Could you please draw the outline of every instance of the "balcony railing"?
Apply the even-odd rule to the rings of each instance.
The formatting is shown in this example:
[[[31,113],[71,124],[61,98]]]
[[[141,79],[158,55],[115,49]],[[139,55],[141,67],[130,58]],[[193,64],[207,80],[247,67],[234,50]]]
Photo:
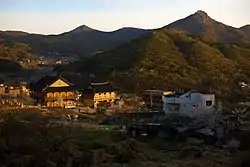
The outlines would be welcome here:
[[[76,96],[63,96],[61,97],[45,97],[46,100],[50,101],[55,100],[56,101],[61,99],[64,100],[74,100],[78,97]]]
[[[100,97],[94,97],[94,101],[101,101],[112,100],[116,100],[116,98],[114,97],[102,97],[98,96]]]

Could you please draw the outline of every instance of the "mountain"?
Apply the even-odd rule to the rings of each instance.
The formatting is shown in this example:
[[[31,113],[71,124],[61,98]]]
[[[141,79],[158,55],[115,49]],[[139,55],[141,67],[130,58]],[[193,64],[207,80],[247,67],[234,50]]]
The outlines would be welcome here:
[[[247,25],[242,27],[239,29],[245,33],[250,37],[250,25]]]
[[[35,53],[39,55],[58,56],[63,55],[69,56],[73,56],[88,57],[96,54],[101,53],[119,46],[141,37],[150,33],[155,30],[148,30],[133,28],[122,28],[115,31],[109,32],[105,32],[98,30],[92,28],[85,25],[83,25],[74,29],[74,30],[57,35],[52,35],[30,34],[25,32],[17,31],[0,31],[0,42],[3,41],[19,42],[24,43],[29,45]],[[165,29],[177,29],[185,31],[191,34],[196,35],[203,41],[211,43],[221,42],[224,43],[233,43],[243,45],[249,48],[250,44],[250,30],[249,26],[245,26],[241,28],[236,28],[226,25],[215,20],[211,18],[208,14],[203,11],[197,11],[197,12],[185,18],[172,23],[162,28]]]
[[[211,90],[216,93],[218,98],[233,95],[238,98],[236,91],[239,88],[238,83],[242,81],[246,82],[250,81],[249,65],[250,61],[250,50],[242,47],[230,44],[211,44],[199,39],[196,35],[191,35],[185,32],[177,30],[171,30],[164,28],[155,31],[143,37],[134,40],[128,43],[106,52],[98,54],[94,57],[78,62],[74,66],[77,72],[93,73],[101,77],[108,77],[121,88],[127,91],[137,92],[141,90],[152,89],[172,90],[185,89],[200,89]]]
[[[23,36],[28,35],[28,33],[20,31],[0,31],[0,34],[4,36],[4,35],[6,36],[10,35],[8,36]]]
[[[244,29],[240,29],[229,26],[219,22],[211,18],[206,12],[202,11],[197,11],[197,12],[185,18],[172,23],[164,27],[164,28],[177,29],[183,30],[189,33],[198,35],[202,35],[208,41],[220,42],[233,43],[249,43],[250,39],[248,35],[247,36],[245,31],[241,31]]]
[[[75,29],[69,32],[72,33],[80,33],[85,32],[98,31],[93,29],[92,28],[87,26],[88,25],[84,25],[80,26]]]
[[[130,41],[131,40],[147,34],[150,31],[146,30],[133,28],[124,28],[111,32],[105,32],[93,29],[85,25],[83,25],[71,31],[57,35],[50,35],[30,34],[21,32],[11,31],[0,31],[0,41],[22,42],[30,45],[35,53],[42,55],[59,55],[57,54],[66,55],[89,56],[99,52],[102,52],[110,49]]]

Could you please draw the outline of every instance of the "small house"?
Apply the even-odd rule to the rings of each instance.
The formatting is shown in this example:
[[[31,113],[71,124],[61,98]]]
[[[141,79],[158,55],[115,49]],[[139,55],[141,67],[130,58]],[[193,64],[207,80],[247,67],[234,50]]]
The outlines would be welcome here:
[[[21,96],[22,92],[21,86],[19,82],[9,82],[11,83],[6,83],[5,86],[5,94],[7,94],[11,96]]]
[[[165,113],[174,112],[178,112],[182,113],[191,112],[200,109],[211,109],[214,107],[215,103],[215,94],[212,93],[207,91],[199,91],[191,90],[193,91],[185,92],[177,92],[170,94],[161,96],[164,104],[163,109]]]

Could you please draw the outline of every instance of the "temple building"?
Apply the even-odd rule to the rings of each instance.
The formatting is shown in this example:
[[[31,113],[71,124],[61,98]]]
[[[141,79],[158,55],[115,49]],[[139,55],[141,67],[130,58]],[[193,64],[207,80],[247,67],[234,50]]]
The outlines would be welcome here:
[[[31,85],[32,94],[32,98],[34,98],[35,99],[37,104],[48,107],[58,107],[71,108],[76,106],[76,90],[73,84],[69,81],[60,76],[46,76],[42,78],[36,83]]]
[[[87,77],[80,76],[74,75],[76,76],[70,75],[72,76],[46,76],[37,81],[37,82],[30,85],[32,93],[31,95],[33,99],[35,99],[36,103],[47,107],[59,107],[70,108],[77,107],[75,106],[85,100],[89,100],[92,104],[88,107],[98,108],[104,104],[111,104],[115,102],[117,98],[117,90],[108,82],[93,82]]]
[[[90,86],[90,87],[93,91],[94,108],[97,108],[103,104],[103,105],[107,104],[111,104],[115,102],[117,99],[117,89],[116,89],[108,82],[92,82]]]

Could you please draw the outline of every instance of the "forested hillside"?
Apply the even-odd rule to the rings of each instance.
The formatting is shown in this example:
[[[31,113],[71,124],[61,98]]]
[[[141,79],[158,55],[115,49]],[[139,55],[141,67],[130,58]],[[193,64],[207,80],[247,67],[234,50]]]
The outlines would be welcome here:
[[[12,43],[7,42],[9,43],[0,43],[0,72],[20,72],[22,68],[22,66],[25,66],[31,64],[31,62],[36,60],[38,58],[33,54],[31,53],[31,49],[28,45],[21,43]]]
[[[233,97],[238,98],[241,90],[238,82],[249,82],[250,76],[249,72],[250,50],[246,48],[230,44],[206,43],[202,37],[190,35],[184,32],[176,30],[161,29],[156,31],[149,35],[126,44],[90,59],[86,59],[76,64],[76,70],[82,72],[93,73],[99,76],[112,78],[115,83],[124,90],[136,92],[141,90],[150,89],[176,90],[179,89],[203,89],[210,90],[216,93],[218,97]]]
[[[31,49],[30,46],[27,45],[22,43],[15,43],[9,42],[7,43],[0,43],[0,58],[9,59],[15,61],[25,61],[29,59],[33,59],[36,57],[31,53]]]

